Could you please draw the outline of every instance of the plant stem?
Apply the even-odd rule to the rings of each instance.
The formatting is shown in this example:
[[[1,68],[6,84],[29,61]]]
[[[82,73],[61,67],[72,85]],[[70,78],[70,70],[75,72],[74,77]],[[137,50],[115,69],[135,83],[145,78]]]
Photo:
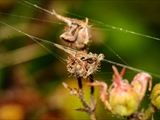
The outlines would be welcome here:
[[[91,94],[90,92],[91,96],[91,103],[94,102],[94,86],[91,86]],[[90,78],[90,82],[93,83],[94,81],[93,75],[89,75],[91,76],[88,78]]]
[[[95,113],[96,103],[95,105],[94,94],[94,86],[91,86],[91,92],[90,90],[91,98],[91,104],[90,105],[91,109],[91,113],[90,117],[92,120],[96,120],[97,118]],[[94,81],[93,75],[89,75],[91,76],[89,78],[91,83],[95,82]]]
[[[84,111],[88,113],[90,115],[90,119],[93,120],[97,120],[97,118],[95,114],[95,110],[96,106],[94,99],[94,88],[95,87],[91,86],[91,93],[90,91],[91,97],[91,103],[89,106],[85,100],[82,88],[83,88],[82,82],[82,78],[80,77],[77,78],[78,82],[78,85],[79,89],[78,96],[80,99],[84,107],[85,108],[80,108],[75,110],[82,111]],[[90,82],[94,82],[94,80],[92,75],[90,75]]]
[[[146,110],[144,115],[142,119],[140,120],[148,120],[153,114],[156,110],[156,107],[152,105],[149,105],[148,109]]]
[[[82,87],[82,78],[80,77],[77,78],[78,81],[78,85],[79,89],[82,89],[83,85]]]
[[[78,77],[77,80],[78,80],[78,84],[79,90],[78,95],[82,103],[86,110],[85,110],[86,112],[89,108],[89,106],[85,100],[82,88],[83,88],[82,83],[82,77]]]

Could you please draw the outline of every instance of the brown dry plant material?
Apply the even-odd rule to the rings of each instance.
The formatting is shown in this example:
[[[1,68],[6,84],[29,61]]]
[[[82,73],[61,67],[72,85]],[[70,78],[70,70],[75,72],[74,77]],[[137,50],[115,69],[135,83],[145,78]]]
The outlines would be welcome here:
[[[53,14],[60,20],[66,23],[67,23],[67,25],[64,30],[64,33],[59,37],[66,42],[72,47],[77,49],[82,50],[86,49],[86,48],[90,41],[91,36],[90,31],[90,27],[92,27],[88,25],[88,18],[85,19],[85,23],[84,21],[75,19],[62,16],[58,14],[53,10],[52,9]]]

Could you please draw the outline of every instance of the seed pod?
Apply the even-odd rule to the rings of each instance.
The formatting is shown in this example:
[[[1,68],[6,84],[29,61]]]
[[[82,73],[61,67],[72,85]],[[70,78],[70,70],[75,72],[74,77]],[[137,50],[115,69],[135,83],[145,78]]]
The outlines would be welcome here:
[[[69,55],[68,59],[67,60],[67,71],[72,75],[78,77],[83,77],[85,79],[89,77],[89,75],[91,75],[95,73],[99,68],[101,64],[101,62],[104,58],[104,55],[102,54],[94,54],[90,52],[91,53],[88,53],[84,51],[79,51],[66,47],[59,45],[54,43],[55,46],[64,51],[68,53]]]
[[[98,71],[99,68],[101,64],[102,59],[103,61],[104,55],[102,54],[98,54],[100,55],[96,54],[88,53],[81,51],[77,52],[74,56],[73,54],[68,57],[67,62],[67,70],[70,74],[71,72],[71,75],[78,77],[83,77],[85,79],[90,75],[96,73],[94,72]]]
[[[90,27],[92,27],[88,25],[88,18],[85,19],[85,21],[75,19],[62,16],[58,14],[53,10],[52,9],[53,14],[60,20],[66,23],[67,25],[64,30],[64,33],[59,37],[63,40],[69,44],[70,46],[79,50],[83,50],[86,49],[87,46],[90,41],[91,36],[90,31]]]

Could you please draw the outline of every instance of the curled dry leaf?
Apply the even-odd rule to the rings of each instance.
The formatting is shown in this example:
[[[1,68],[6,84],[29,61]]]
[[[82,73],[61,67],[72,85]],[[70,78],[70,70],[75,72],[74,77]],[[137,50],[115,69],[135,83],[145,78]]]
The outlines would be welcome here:
[[[91,36],[90,33],[90,27],[92,27],[88,25],[88,19],[87,17],[84,23],[84,21],[75,19],[62,16],[58,14],[53,10],[52,9],[53,14],[60,20],[66,23],[67,25],[64,30],[64,33],[59,37],[63,40],[68,43],[71,47],[76,48],[80,50],[82,50],[86,49],[87,46],[90,41]]]

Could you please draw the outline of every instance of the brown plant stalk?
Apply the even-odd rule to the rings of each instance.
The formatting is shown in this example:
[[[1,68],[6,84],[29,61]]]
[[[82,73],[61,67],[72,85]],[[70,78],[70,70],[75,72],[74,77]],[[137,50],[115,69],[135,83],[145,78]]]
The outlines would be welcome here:
[[[63,83],[64,87],[69,90],[70,94],[73,95],[77,96],[80,100],[84,108],[77,108],[74,110],[85,112],[88,114],[89,114],[91,120],[97,120],[97,117],[95,113],[96,105],[96,103],[94,99],[94,88],[93,86],[89,87],[91,88],[90,95],[90,104],[87,103],[85,99],[83,90],[82,77],[77,77],[78,85],[79,88],[78,89],[74,88],[70,88],[66,83]],[[90,75],[90,82],[93,82],[94,80],[92,75]]]

